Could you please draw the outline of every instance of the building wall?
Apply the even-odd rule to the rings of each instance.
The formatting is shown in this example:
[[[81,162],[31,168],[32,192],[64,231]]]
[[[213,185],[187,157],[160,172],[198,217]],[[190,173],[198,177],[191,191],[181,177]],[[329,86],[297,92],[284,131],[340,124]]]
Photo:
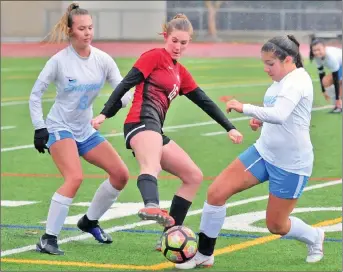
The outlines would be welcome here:
[[[54,9],[61,10],[61,1],[1,1],[1,37],[28,37],[26,38],[44,37],[46,32],[46,22],[45,9]]]
[[[96,39],[109,39],[113,40],[120,39],[154,39],[158,38],[157,33],[161,31],[161,25],[166,19],[166,1],[78,1],[81,7],[89,10],[93,17]],[[25,37],[26,40],[44,38],[52,28],[58,21],[72,1],[1,1],[1,14],[2,38],[19,39]]]

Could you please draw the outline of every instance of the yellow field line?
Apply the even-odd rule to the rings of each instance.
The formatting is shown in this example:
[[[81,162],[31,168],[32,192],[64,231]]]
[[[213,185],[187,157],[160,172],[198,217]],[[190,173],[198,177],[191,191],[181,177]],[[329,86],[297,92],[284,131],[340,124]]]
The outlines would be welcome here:
[[[278,239],[282,236],[278,235],[270,235],[268,236],[262,237],[249,241],[228,246],[214,251],[214,256],[216,256],[224,254],[229,253],[247,248],[257,245],[260,245]],[[323,221],[312,226],[317,227],[321,227],[336,224],[340,222],[342,222],[342,217],[340,217],[335,219]],[[157,264],[152,266],[150,266],[151,270],[161,270],[165,268],[173,267],[174,266],[172,263],[168,262],[164,262],[164,263]]]
[[[84,267],[102,268],[113,269],[141,270],[161,270],[166,268],[170,268],[174,267],[174,264],[170,262],[165,262],[153,265],[130,265],[110,264],[106,264],[83,262],[60,261],[40,260],[23,259],[7,258],[1,258],[1,262],[8,263],[24,264],[49,265],[71,266]],[[233,252],[269,242],[280,238],[280,235],[271,235],[262,237],[249,241],[228,246],[221,249],[215,250],[214,255],[217,256]],[[336,224],[342,222],[342,217],[340,217],[335,219],[323,221],[312,226],[317,227],[322,227],[331,225]]]
[[[137,270],[151,270],[147,268],[150,266],[127,265],[111,264],[90,263],[86,262],[80,262],[64,261],[42,260],[19,259],[9,258],[5,258],[0,260],[2,261],[0,262],[14,263],[21,264],[42,265],[49,265],[64,266],[85,267],[99,268],[114,269],[118,269]]]

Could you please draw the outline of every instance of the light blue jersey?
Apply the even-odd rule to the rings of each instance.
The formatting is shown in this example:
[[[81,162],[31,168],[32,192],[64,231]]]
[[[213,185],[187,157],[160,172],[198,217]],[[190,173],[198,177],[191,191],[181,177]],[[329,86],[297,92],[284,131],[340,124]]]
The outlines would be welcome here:
[[[313,148],[310,136],[310,130],[311,114],[313,102],[313,86],[312,81],[308,73],[302,68],[297,68],[284,77],[280,82],[274,82],[268,89],[264,98],[264,107],[259,107],[247,104],[244,104],[243,109],[244,114],[251,116],[262,121],[263,125],[259,139],[255,142],[255,147],[263,159],[269,163],[286,171],[300,175],[311,176],[314,159]]]
[[[318,68],[322,66],[327,68],[331,72],[335,72],[340,70],[341,68],[342,70],[342,49],[340,48],[328,46],[325,47],[326,54],[325,52],[325,56],[323,59],[319,58],[314,58]]]
[[[314,159],[313,148],[310,136],[310,129],[311,115],[313,100],[313,85],[309,74],[302,68],[298,68],[288,74],[279,82],[274,82],[268,89],[264,98],[264,106],[260,107],[248,104],[243,104],[243,113],[253,117],[263,122],[261,134],[257,142],[239,155],[239,159],[250,173],[258,180],[262,183],[269,180],[269,192],[278,198],[289,199],[296,199],[300,197],[312,173]]]
[[[112,58],[106,53],[92,46],[90,56],[86,58],[80,57],[70,45],[50,58],[41,72],[31,93],[30,100],[30,112],[33,125],[35,129],[46,127],[50,133],[55,133],[59,131],[69,131],[74,137],[76,141],[81,142],[89,138],[95,131],[90,122],[93,117],[93,102],[103,87],[106,81],[110,83],[113,89],[121,82],[122,77],[116,64]],[[54,83],[57,91],[55,101],[44,123],[41,101],[42,96],[50,83]],[[128,92],[122,99],[123,107],[125,107],[132,98],[132,93]]]

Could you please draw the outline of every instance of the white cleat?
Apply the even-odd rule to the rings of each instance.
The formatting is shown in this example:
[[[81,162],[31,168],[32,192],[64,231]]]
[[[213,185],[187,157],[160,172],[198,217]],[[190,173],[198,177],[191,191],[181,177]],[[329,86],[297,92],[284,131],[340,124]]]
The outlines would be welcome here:
[[[324,256],[323,249],[323,245],[325,237],[325,234],[323,230],[319,228],[317,228],[318,236],[316,243],[312,245],[307,245],[308,249],[308,255],[306,259],[306,262],[310,263],[314,263],[320,261]]]
[[[175,267],[177,269],[192,269],[198,267],[212,267],[214,263],[214,257],[213,255],[209,256],[206,256],[202,254],[199,252],[197,252],[195,256],[190,260],[184,263],[180,264],[176,264]]]

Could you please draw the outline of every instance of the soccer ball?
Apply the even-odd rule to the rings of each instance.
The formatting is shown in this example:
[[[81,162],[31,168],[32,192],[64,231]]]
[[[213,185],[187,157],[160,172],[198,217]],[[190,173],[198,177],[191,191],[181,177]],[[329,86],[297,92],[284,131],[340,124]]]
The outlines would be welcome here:
[[[175,226],[164,232],[162,238],[162,245],[161,250],[164,256],[170,261],[174,263],[183,263],[193,258],[197,251],[197,237],[195,233],[190,229],[184,226]]]

